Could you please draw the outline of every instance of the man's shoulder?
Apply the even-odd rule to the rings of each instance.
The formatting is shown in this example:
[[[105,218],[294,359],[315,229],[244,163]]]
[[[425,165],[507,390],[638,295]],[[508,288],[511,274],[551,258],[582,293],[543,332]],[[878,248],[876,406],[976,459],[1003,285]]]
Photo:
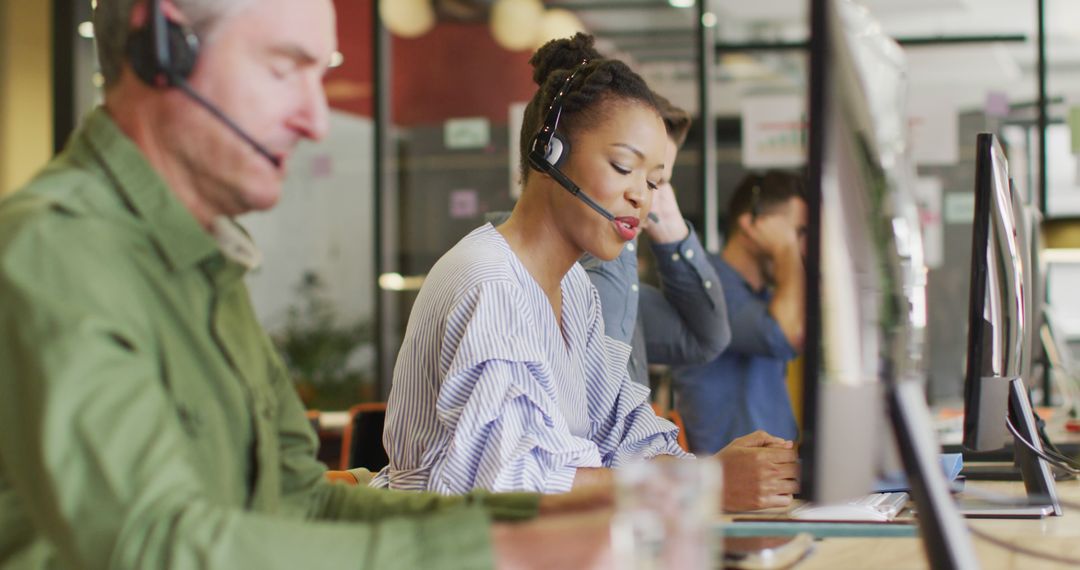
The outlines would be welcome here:
[[[758,302],[758,298],[742,274],[719,255],[710,254],[710,260],[720,281],[729,312],[747,303]]]
[[[74,220],[86,222],[96,219],[122,219],[125,212],[122,201],[106,177],[99,172],[75,165],[61,156],[49,164],[24,186],[0,200],[0,220],[5,226],[14,224],[21,227],[27,225],[57,223]]]
[[[708,257],[711,264],[716,271],[724,286],[727,286],[729,282],[734,283],[740,283],[744,281],[742,277],[736,269],[723,259],[722,255],[714,253],[710,253]]]
[[[46,272],[51,275],[88,270],[121,272],[130,261],[132,252],[144,238],[137,228],[136,219],[118,213],[119,208],[106,204],[112,191],[102,179],[92,173],[74,168],[51,168],[46,169],[25,186],[0,201],[0,274]]]

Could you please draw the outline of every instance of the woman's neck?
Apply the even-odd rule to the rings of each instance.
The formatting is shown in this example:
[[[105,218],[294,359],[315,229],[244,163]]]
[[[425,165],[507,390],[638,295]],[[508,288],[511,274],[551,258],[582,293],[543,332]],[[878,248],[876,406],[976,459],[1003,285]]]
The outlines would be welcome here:
[[[528,271],[550,298],[557,299],[561,288],[561,280],[584,253],[562,233],[555,220],[555,213],[550,201],[544,199],[544,189],[534,182],[538,178],[534,176],[526,188],[508,220],[497,228],[507,241],[511,249]]]

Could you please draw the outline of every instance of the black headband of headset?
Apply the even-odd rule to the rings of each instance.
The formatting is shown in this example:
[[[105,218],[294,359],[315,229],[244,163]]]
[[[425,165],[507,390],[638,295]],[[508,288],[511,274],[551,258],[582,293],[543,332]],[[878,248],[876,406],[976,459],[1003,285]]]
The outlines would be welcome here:
[[[563,108],[562,100],[564,96],[569,89],[572,81],[578,72],[588,64],[589,59],[583,59],[579,66],[570,73],[559,90],[554,96],[550,105],[543,124],[541,128],[536,135],[533,146],[533,152],[539,151],[546,154],[557,129]]]

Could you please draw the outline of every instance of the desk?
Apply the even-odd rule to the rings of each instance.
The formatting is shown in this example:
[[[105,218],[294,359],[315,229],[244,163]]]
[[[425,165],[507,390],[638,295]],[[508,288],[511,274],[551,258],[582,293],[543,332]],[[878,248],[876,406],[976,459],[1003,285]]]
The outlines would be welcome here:
[[[801,570],[838,569],[929,569],[920,539],[898,538],[831,538],[817,542],[814,553],[794,568]],[[975,528],[1011,543],[1057,555],[1080,559],[1080,509],[1063,508],[1064,516],[1033,520],[991,520],[969,519],[968,523]],[[983,570],[1021,569],[1025,570],[1058,569],[1066,567],[1060,564],[1014,553],[972,536],[972,542]],[[998,493],[1018,495],[1023,494],[1023,484],[1019,482],[968,482],[970,486]],[[1080,480],[1058,482],[1057,489],[1062,500],[1080,503]]]
[[[815,543],[813,553],[792,568],[796,570],[919,570],[929,568],[921,538],[826,538]],[[1030,520],[1005,520],[967,519],[969,525],[997,538],[1022,547],[1065,557],[1080,559],[1080,510],[1064,507],[1064,516]],[[549,516],[517,525],[535,532],[547,543],[556,543],[566,537],[591,533],[598,537],[595,566],[585,562],[577,566],[583,568],[613,568],[608,559],[613,557],[610,542],[603,544],[604,539],[610,539],[611,533],[596,532],[611,525],[610,510]],[[971,540],[982,570],[1059,570],[1069,566],[1015,553],[972,536]],[[1001,494],[1020,495],[1024,486],[1019,482],[969,482],[970,487]],[[1080,503],[1080,481],[1058,482],[1057,488],[1061,500]],[[765,519],[786,517],[786,508],[754,514],[752,518]],[[723,519],[729,521],[734,516],[726,514]]]

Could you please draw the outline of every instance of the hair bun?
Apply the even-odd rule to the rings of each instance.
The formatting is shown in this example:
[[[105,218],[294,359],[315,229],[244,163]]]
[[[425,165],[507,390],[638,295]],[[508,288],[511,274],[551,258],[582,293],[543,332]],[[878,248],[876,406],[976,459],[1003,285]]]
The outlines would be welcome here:
[[[546,43],[534,53],[529,62],[534,67],[533,80],[538,86],[543,86],[551,75],[558,71],[576,69],[583,60],[595,61],[603,57],[594,47],[594,40],[593,36],[578,32],[573,37],[553,40]]]

